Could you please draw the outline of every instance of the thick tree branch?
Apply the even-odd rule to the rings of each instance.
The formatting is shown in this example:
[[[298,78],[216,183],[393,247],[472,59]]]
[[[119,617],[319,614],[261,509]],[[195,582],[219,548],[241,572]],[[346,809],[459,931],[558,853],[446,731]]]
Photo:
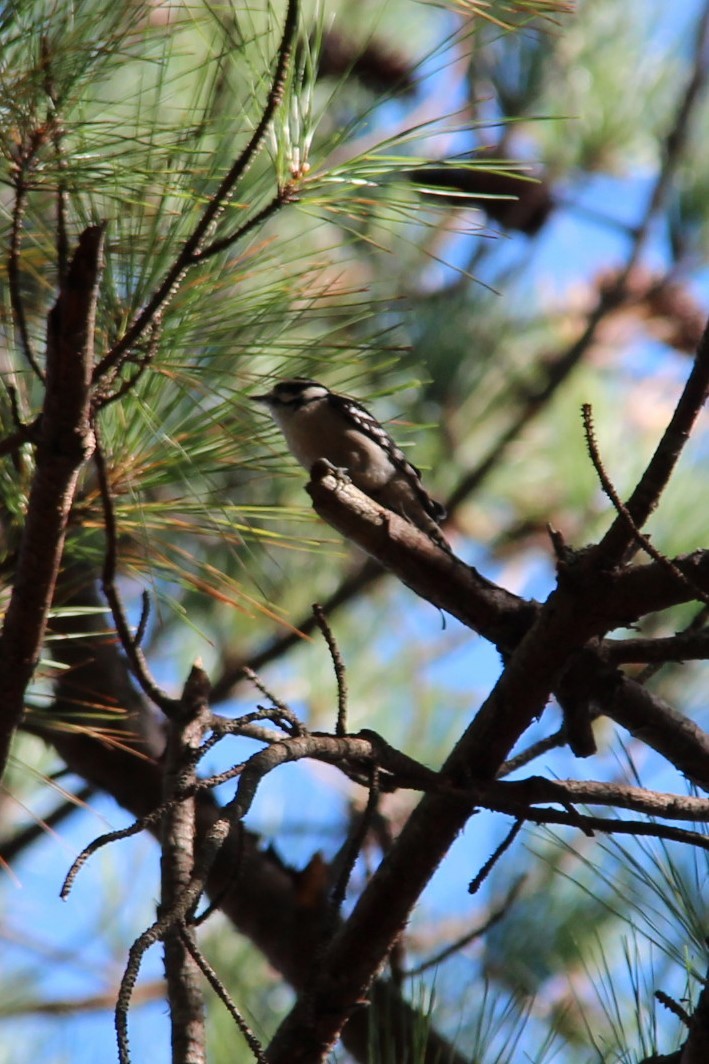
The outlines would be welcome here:
[[[48,318],[46,394],[37,442],[36,468],[31,488],[13,588],[0,641],[0,777],[4,770],[12,736],[22,716],[25,691],[38,661],[63,550],[66,528],[80,470],[95,446],[90,423],[90,391],[94,344],[94,329],[104,232],[103,226],[91,226],[83,232],[57,300]]]
[[[448,612],[504,650],[514,647],[536,612],[536,605],[528,603],[485,578],[474,569],[436,546],[427,536],[408,521],[387,510],[357,489],[348,479],[341,476],[327,463],[316,463],[311,472],[311,480],[307,487],[317,513],[333,527],[379,561],[386,569],[431,603]]]
[[[671,604],[693,597],[690,589],[673,578],[666,567],[657,563],[616,573],[594,571],[582,555],[579,572],[574,562],[560,574],[559,590],[552,597],[568,611],[568,632],[561,632],[562,641],[572,632],[572,643],[566,643],[567,656],[559,660],[551,686],[563,704],[583,697],[584,703],[608,715],[665,756],[700,787],[709,786],[709,737],[696,725],[603,660],[602,646],[587,649],[571,658],[571,650],[578,652],[587,640],[619,625],[631,623],[660,605],[643,597],[646,589],[637,574],[646,572],[658,590],[672,596]],[[541,606],[521,599],[494,585],[455,558],[437,549],[426,536],[404,519],[385,511],[351,484],[317,467],[308,489],[321,516],[364,549],[377,556],[380,562],[413,590],[495,643],[505,653],[510,655],[539,620]],[[687,570],[692,584],[709,586],[709,555]],[[539,656],[530,659],[530,679],[541,671],[546,651],[542,643]],[[491,727],[491,742],[505,744],[505,729]]]
[[[166,935],[164,941],[165,969],[171,1020],[173,1064],[187,1064],[206,1059],[206,1039],[203,995],[201,990],[198,965],[186,940],[192,937],[192,929],[179,927]],[[168,723],[168,737],[164,758],[164,799],[171,799],[178,791],[187,791],[197,783],[194,756],[202,741],[210,716],[208,707],[209,683],[207,676],[199,666],[194,664],[186,681],[175,718]],[[194,795],[185,794],[180,800],[170,803],[162,821],[161,854],[161,890],[160,913],[169,912],[177,904],[193,873],[195,848],[196,808]]]
[[[664,664],[671,662],[679,663],[692,660],[701,660],[709,658],[709,631],[705,628],[699,631],[681,632],[672,636],[642,639],[607,639],[604,643],[604,655],[609,662],[617,664],[629,663]]]
[[[321,958],[311,987],[302,995],[275,1035],[267,1054],[270,1064],[313,1064],[329,1052],[358,1002],[365,998],[371,980],[401,933],[419,896],[475,807],[472,799],[438,792],[425,795],[360,897],[350,917]],[[457,787],[492,780],[514,744],[535,717],[542,713],[555,679],[572,651],[586,643],[595,622],[592,612],[580,607],[578,593],[558,589],[548,600],[512,654],[499,681],[440,771]],[[389,516],[377,516],[357,498],[353,517],[365,525],[368,533],[357,537],[357,542],[371,546],[390,537],[403,540],[412,535]],[[326,480],[331,479],[330,493],[337,491],[338,483],[329,473],[319,481],[315,478],[309,487],[318,508],[322,505]],[[412,567],[421,566],[426,548],[413,537],[410,546]],[[378,555],[385,564],[397,565],[391,544]],[[443,559],[431,558],[431,572],[436,572],[446,555],[430,545]],[[339,485],[352,502],[348,485]],[[453,558],[447,563],[454,568],[460,564]]]
[[[498,781],[474,790],[474,799],[482,804],[510,802],[517,808],[545,802],[555,802],[565,806],[571,803],[578,803],[626,808],[655,817],[702,822],[709,821],[709,799],[659,792],[621,784],[571,780],[552,780],[536,776],[523,780],[510,782]]]

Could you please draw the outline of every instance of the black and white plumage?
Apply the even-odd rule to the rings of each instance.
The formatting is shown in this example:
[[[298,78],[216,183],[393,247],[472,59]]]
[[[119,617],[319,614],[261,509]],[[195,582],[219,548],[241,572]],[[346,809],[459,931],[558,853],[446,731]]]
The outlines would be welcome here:
[[[445,509],[430,497],[423,486],[420,471],[410,462],[381,424],[358,401],[331,391],[321,383],[304,378],[279,381],[268,393],[250,398],[265,405],[283,434],[289,449],[298,462],[309,472],[317,459],[326,459],[333,465],[346,471],[354,485],[377,502],[404,517],[427,534],[432,541],[449,553],[450,549],[438,526],[445,516]]]

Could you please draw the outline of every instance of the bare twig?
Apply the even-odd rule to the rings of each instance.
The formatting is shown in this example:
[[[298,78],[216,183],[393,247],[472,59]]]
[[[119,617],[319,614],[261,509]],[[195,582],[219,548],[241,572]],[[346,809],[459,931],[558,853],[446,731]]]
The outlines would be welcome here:
[[[709,385],[709,326],[706,327],[691,372],[668,425],[651,459],[626,505],[627,511],[635,528],[641,528],[656,507],[673,471],[706,398]],[[619,515],[594,551],[607,564],[614,564],[624,558],[632,557],[632,546],[635,542],[635,537],[629,529],[625,516]]]
[[[307,734],[307,730],[296,714],[282,704],[269,707],[258,706],[256,710],[235,718],[228,718],[215,714],[212,717],[211,725],[216,735],[220,736],[228,734],[261,738],[261,736],[250,732],[249,725],[253,722],[264,720],[270,720],[287,735]],[[260,680],[258,680],[260,690],[265,693]],[[279,740],[282,736],[276,733],[272,733]]]
[[[130,1064],[130,1057],[128,1031],[128,1013],[133,992],[143,957],[149,948],[160,940],[160,922],[156,921],[153,925],[140,935],[130,948],[127,964],[122,977],[117,998],[115,1012],[115,1023],[117,1036],[119,1060],[120,1064]]]
[[[469,884],[468,891],[471,895],[476,893],[488,877],[499,860],[510,847],[521,829],[524,821],[517,819],[503,840],[483,866],[480,871]]]
[[[697,613],[683,631],[677,634],[678,637],[687,639],[690,643],[693,636],[700,632],[705,626],[709,617],[709,607],[704,605]],[[647,664],[635,681],[642,685],[647,684],[650,680],[660,669],[665,662],[658,662],[660,661]]]
[[[131,837],[159,822],[162,818],[167,808],[168,803],[164,802],[149,813],[137,819],[128,827],[106,833],[92,840],[75,859],[66,875],[59,895],[62,900],[66,900],[71,892],[77,875],[88,859],[101,848],[114,842]]]
[[[295,713],[273,693],[268,689],[260,678],[250,667],[245,666],[243,669],[243,674],[264,696],[270,700],[273,705],[278,711],[278,723],[286,723],[290,725],[291,734],[296,735],[306,734],[306,729]]]
[[[649,539],[636,524],[630,511],[624,504],[617,493],[604,467],[595,435],[591,405],[585,402],[582,407],[583,425],[590,457],[604,491],[612,503],[618,515],[625,523],[627,531],[636,544],[658,563],[666,567],[681,584],[691,591],[692,596],[709,605],[709,595],[700,588],[695,586],[673,563],[670,559],[655,548]],[[666,475],[669,479],[671,468]]]
[[[687,1010],[662,990],[656,990],[654,996],[659,1003],[678,1018],[688,1028],[691,1022],[691,1017]]]
[[[250,232],[260,226],[283,206],[297,200],[296,185],[289,183],[278,189],[277,193],[265,206],[231,234],[213,242],[203,249],[195,251],[190,260],[190,264],[198,264],[229,248],[242,239]]]
[[[367,735],[341,737],[308,735],[287,738],[252,757],[243,768],[235,796],[223,809],[206,835],[190,881],[170,909],[160,913],[159,918],[133,943],[121,983],[116,1009],[116,1024],[121,1064],[129,1063],[127,1018],[133,990],[145,952],[191,916],[203,894],[209,873],[227,838],[248,813],[263,777],[282,764],[297,761],[306,757],[313,757],[331,764],[340,765],[348,761],[361,762],[366,765],[377,764],[382,750],[390,749],[384,744],[377,744]],[[419,765],[421,776],[437,780],[437,775]],[[407,763],[414,763],[403,755],[399,755]]]
[[[324,637],[329,649],[337,682],[338,702],[338,708],[335,735],[344,736],[347,732],[347,700],[348,696],[345,665],[323,609],[317,602],[312,607],[316,622]]]
[[[378,767],[372,764],[369,771],[369,786],[366,806],[357,819],[344,847],[339,856],[339,872],[331,894],[331,904],[327,935],[333,932],[343,903],[345,899],[348,884],[357,859],[361,851],[372,823],[379,799],[379,777]]]
[[[513,883],[501,904],[493,910],[490,916],[483,923],[459,938],[440,951],[418,965],[407,970],[404,975],[408,978],[415,978],[434,968],[437,968],[450,957],[458,953],[472,942],[482,937],[506,916],[520,892],[525,882],[525,876],[520,876]]]
[[[147,328],[149,335],[145,344],[145,349],[139,357],[130,360],[136,367],[135,371],[122,382],[119,387],[112,390],[108,389],[101,395],[97,389],[95,404],[95,411],[101,410],[117,401],[133,390],[147,368],[154,360],[158,350],[161,330],[162,320],[161,313],[157,312],[152,322]]]
[[[141,613],[134,637],[134,644],[138,647],[142,645],[150,614],[150,597],[146,589],[143,589],[141,596]]]
[[[653,837],[679,842],[709,851],[709,836],[702,833],[644,820],[626,820],[589,816],[574,811],[570,812],[545,808],[543,809],[531,809],[523,814],[523,819],[541,825],[556,824],[575,828],[592,837],[596,831],[608,834],[622,834],[640,837]]]
[[[233,1001],[228,991],[198,946],[190,929],[183,925],[180,930],[185,946],[190,952],[194,960],[213,989],[224,1005],[244,1037],[250,1050],[258,1064],[267,1064],[262,1045],[253,1032]]]
[[[556,732],[534,743],[514,757],[503,762],[497,774],[497,778],[502,778],[510,774],[551,750],[563,746],[566,741],[565,729],[563,727]]]

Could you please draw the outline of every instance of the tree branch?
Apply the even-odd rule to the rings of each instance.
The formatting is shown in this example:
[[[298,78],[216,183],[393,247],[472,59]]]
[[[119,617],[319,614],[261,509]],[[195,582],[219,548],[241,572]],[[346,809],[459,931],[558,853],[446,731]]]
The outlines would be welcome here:
[[[708,322],[699,346],[691,372],[668,425],[654,454],[626,505],[627,511],[635,528],[640,529],[656,507],[687,441],[699,413],[706,399],[709,386],[709,326]],[[624,557],[632,556],[631,546],[637,548],[635,537],[623,514],[619,514],[597,547],[598,555],[604,559],[606,565],[614,565]]]
[[[188,238],[157,289],[123,335],[95,368],[93,380],[97,381],[119,367],[125,355],[153,323],[157,314],[174,294],[188,268],[192,265],[205,239],[223,211],[238,182],[248,169],[259,149],[283,95],[287,71],[298,25],[299,0],[288,0],[283,32],[278,50],[275,70],[267,100],[259,120],[248,142],[209,201],[192,233]]]
[[[90,391],[94,344],[94,325],[105,227],[92,225],[83,232],[57,300],[48,318],[46,392],[37,445],[36,468],[32,483],[12,594],[0,640],[0,776],[4,770],[12,736],[22,716],[25,691],[38,661],[61,560],[68,521],[80,469],[93,451],[94,441],[90,423]]]
[[[193,789],[197,782],[195,757],[209,723],[210,713],[208,707],[209,681],[201,666],[193,665],[184,687],[177,712],[168,725],[168,737],[164,758],[164,799],[178,798],[170,802],[162,820],[161,843],[161,896],[159,913],[170,912],[178,902],[194,870],[196,819],[196,803]],[[188,1064],[206,1059],[206,1039],[203,995],[200,987],[199,968],[189,944],[193,931],[185,927],[177,927],[164,936],[164,954],[172,1037],[173,1064]]]

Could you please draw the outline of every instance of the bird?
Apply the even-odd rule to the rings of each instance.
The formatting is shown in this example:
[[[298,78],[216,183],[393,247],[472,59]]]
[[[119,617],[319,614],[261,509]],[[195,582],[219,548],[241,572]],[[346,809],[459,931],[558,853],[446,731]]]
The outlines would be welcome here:
[[[295,378],[278,381],[266,394],[250,396],[251,400],[265,406],[282,433],[292,455],[309,473],[317,460],[325,459],[337,468],[345,470],[354,485],[376,502],[400,515],[425,533],[433,543],[450,554],[451,549],[439,527],[446,515],[445,508],[429,496],[422,483],[420,471],[410,462],[385,429],[367,409],[351,397],[333,391],[320,382],[307,378]]]

